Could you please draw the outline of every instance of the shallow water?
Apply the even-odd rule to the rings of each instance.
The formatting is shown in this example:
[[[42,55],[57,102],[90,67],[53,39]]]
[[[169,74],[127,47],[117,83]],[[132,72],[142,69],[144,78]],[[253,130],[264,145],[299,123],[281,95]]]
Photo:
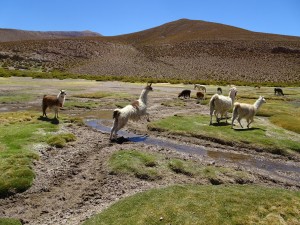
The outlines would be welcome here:
[[[243,154],[228,152],[222,152],[218,151],[206,150],[204,146],[191,146],[183,144],[178,144],[171,141],[149,136],[143,136],[137,135],[133,133],[122,130],[121,129],[118,133],[119,136],[124,136],[128,141],[135,142],[142,142],[149,145],[154,145],[167,148],[170,148],[180,152],[195,154],[208,157],[215,161],[216,163],[221,162],[226,162],[233,163],[239,166],[249,169],[257,169],[266,171],[278,177],[286,179],[293,182],[300,183],[300,167],[293,165],[289,165],[284,163],[271,161],[266,159],[258,159],[254,156]],[[102,119],[89,119],[85,121],[86,125],[104,133],[110,133],[111,128],[106,126],[101,123],[105,121]]]

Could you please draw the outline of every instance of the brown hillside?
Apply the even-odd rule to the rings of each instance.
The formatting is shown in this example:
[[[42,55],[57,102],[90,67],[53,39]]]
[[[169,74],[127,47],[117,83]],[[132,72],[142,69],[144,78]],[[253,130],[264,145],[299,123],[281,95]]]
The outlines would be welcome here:
[[[195,20],[181,19],[176,21],[164,24],[160,26],[139,32],[114,37],[117,39],[127,41],[131,43],[153,44],[154,43],[168,43],[201,40],[250,40],[287,41],[299,41],[298,37],[287,36],[262,33],[254,32],[239,28],[222,24]]]
[[[94,32],[88,31],[50,31],[46,32],[34,31],[28,31],[12,29],[0,29],[0,42],[19,41],[30,40],[51,39],[66,38],[75,37],[96,36],[100,36],[100,34]]]
[[[205,80],[263,82],[300,82],[300,38],[298,37],[257,33],[238,28],[220,24],[183,19],[140,32],[125,35],[110,37],[86,37],[67,39],[12,42],[0,43],[0,65],[7,68],[31,69],[49,71],[56,69],[82,74],[149,77],[160,78],[174,78],[196,80]]]

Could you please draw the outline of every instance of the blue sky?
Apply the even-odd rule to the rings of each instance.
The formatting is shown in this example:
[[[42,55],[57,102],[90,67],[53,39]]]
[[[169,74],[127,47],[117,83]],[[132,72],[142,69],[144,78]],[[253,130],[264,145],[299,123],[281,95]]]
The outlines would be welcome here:
[[[111,36],[130,33],[140,31],[161,25],[165,23],[183,18],[221,23],[259,32],[271,33],[289,35],[300,36],[300,0],[207,0],[205,1],[199,0],[103,0],[5,0],[1,2],[0,13],[0,28],[10,28],[27,30],[46,31],[76,31],[89,30],[94,31],[106,36]]]

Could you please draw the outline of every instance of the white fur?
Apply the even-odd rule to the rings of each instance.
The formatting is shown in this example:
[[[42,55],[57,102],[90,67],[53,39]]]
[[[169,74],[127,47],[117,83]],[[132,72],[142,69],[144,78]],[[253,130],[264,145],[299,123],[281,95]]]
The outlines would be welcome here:
[[[112,129],[111,128],[110,140],[112,140],[113,136],[117,136],[117,132],[126,125],[129,119],[137,121],[138,120],[143,116],[146,115],[147,117],[147,121],[149,121],[149,115],[147,112],[147,96],[149,92],[153,90],[150,84],[145,87],[142,91],[140,96],[138,100],[129,105],[126,106],[121,109],[115,109],[113,119],[114,117],[114,121]]]
[[[47,116],[46,114],[46,110],[49,106],[49,108],[53,108],[55,112],[55,118],[58,118],[58,109],[62,107],[63,107],[65,100],[66,92],[63,90],[61,90],[58,94],[57,96],[48,95],[44,95],[42,102],[43,117],[44,116],[48,117]]]
[[[244,118],[247,120],[247,128],[249,128],[249,125],[254,121],[254,117],[258,110],[264,102],[265,104],[266,102],[263,96],[260,96],[253,105],[244,103],[240,103],[236,102],[234,105],[232,120],[232,128],[234,125],[234,120],[238,117],[237,121],[238,121],[241,127],[243,128],[240,121]]]
[[[223,96],[224,95],[214,94],[211,98],[209,103],[210,109],[210,125],[212,125],[212,118],[213,114],[215,115],[217,123],[218,121],[218,124],[225,114],[226,120],[226,124],[227,122],[227,113],[231,108],[233,106],[237,91],[237,89],[235,88],[231,88],[229,92],[229,97]],[[220,116],[222,117],[218,118],[218,114],[222,115]]]

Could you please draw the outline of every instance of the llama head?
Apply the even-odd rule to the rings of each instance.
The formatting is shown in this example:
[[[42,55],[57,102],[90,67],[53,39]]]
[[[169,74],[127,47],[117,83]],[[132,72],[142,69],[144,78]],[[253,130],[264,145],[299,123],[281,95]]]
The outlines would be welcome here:
[[[266,103],[266,101],[264,97],[265,96],[260,96],[259,99],[262,103]]]
[[[153,91],[153,89],[151,85],[153,84],[151,83],[149,84],[148,82],[145,88],[145,89],[149,91]]]
[[[235,98],[237,94],[237,89],[235,87],[231,87],[233,88],[230,88],[229,93],[229,97],[231,98]]]
[[[66,94],[66,91],[64,90],[60,90],[60,93],[58,94],[58,98],[65,98]]]

